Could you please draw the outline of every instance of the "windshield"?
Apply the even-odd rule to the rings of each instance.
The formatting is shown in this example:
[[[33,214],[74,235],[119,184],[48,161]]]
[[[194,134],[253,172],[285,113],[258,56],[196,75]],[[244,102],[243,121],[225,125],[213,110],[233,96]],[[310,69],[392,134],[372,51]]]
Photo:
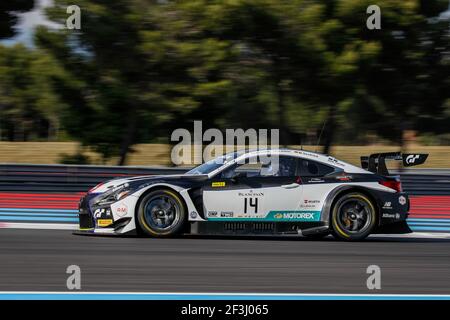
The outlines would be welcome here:
[[[195,175],[208,174],[219,168],[230,161],[236,158],[236,157],[238,153],[236,152],[232,152],[234,153],[229,153],[218,157],[198,166],[185,173],[185,174],[190,175]]]

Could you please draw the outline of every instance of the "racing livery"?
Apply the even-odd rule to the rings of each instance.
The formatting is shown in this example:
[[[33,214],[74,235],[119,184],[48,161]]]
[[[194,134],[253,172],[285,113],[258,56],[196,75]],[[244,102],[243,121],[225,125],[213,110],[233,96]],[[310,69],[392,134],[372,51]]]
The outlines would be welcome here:
[[[158,237],[167,237],[182,233],[201,234],[243,234],[300,235],[317,238],[323,237],[331,233],[336,238],[346,240],[361,240],[373,233],[411,233],[406,223],[409,207],[408,195],[402,191],[399,176],[390,176],[384,160],[402,160],[405,167],[423,163],[428,155],[422,154],[381,153],[361,158],[362,168],[347,163],[330,156],[302,150],[279,149],[230,153],[207,162],[181,175],[151,176],[141,176],[123,179],[115,179],[98,185],[89,191],[80,201],[79,210],[80,230],[85,232],[122,234],[135,233]]]

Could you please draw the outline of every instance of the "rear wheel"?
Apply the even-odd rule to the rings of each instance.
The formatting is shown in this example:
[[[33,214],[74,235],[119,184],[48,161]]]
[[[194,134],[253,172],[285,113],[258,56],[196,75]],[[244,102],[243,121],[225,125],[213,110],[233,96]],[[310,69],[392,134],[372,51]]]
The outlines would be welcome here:
[[[186,220],[186,210],[184,204],[179,195],[172,191],[168,190],[156,190],[145,195],[139,205],[137,216],[138,223],[142,231],[146,234],[155,237],[169,237],[179,233],[181,231]]]
[[[347,194],[338,199],[332,210],[332,231],[335,238],[345,240],[361,240],[367,237],[372,231],[376,224],[376,212],[375,207],[371,200],[364,194],[355,192]]]

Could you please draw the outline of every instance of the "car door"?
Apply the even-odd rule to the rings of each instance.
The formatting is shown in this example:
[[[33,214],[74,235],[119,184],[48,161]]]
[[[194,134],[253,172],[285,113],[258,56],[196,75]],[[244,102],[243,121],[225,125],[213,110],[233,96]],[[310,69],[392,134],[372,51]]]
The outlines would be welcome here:
[[[232,166],[210,180],[203,188],[203,200],[205,216],[212,221],[269,221],[296,220],[292,215],[298,211],[302,195],[302,184],[297,174],[297,158],[281,156],[275,166],[274,157],[269,164],[249,158],[244,164]]]

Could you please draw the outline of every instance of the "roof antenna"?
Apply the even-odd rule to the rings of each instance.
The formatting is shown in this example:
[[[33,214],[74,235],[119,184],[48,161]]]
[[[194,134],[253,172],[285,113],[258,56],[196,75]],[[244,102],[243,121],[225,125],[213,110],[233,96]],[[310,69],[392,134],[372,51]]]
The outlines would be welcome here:
[[[316,144],[316,148],[314,152],[317,152],[317,148],[319,145],[321,138],[323,132],[327,121],[327,119],[325,119],[320,133],[318,139],[317,143]]]

